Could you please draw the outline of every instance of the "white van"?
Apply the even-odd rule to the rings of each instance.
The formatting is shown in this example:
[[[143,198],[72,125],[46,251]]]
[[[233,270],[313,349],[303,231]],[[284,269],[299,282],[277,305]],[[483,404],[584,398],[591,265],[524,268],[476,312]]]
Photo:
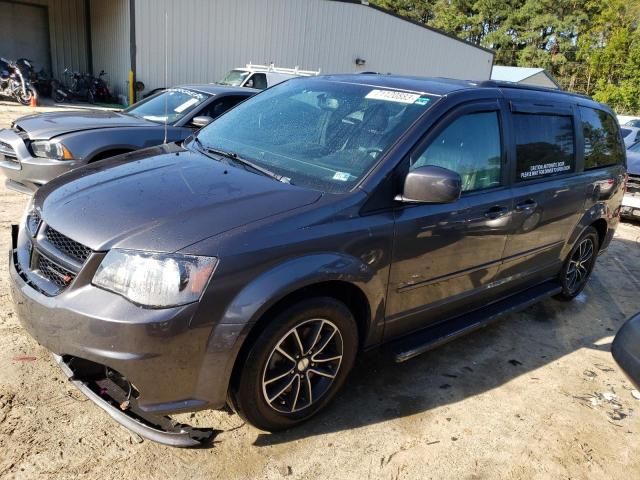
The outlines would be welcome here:
[[[320,70],[315,71],[311,70],[301,70],[297,67],[293,68],[285,68],[275,67],[274,64],[267,65],[255,65],[250,63],[243,67],[233,69],[217,84],[238,87],[243,87],[259,89],[265,89],[279,83],[294,77],[305,76],[316,76],[320,74]]]

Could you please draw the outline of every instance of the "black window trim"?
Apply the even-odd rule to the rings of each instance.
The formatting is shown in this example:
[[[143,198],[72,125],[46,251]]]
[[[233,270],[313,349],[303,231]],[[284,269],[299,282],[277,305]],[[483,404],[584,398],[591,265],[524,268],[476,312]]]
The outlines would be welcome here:
[[[583,171],[583,138],[581,134],[581,124],[579,129],[578,126],[579,123],[575,106],[571,104],[565,104],[556,106],[539,104],[527,102],[515,102],[510,102],[509,125],[509,130],[511,133],[508,144],[509,145],[511,161],[509,167],[510,182],[515,187],[533,185],[537,183],[548,182],[554,180],[559,180],[580,175]],[[561,174],[540,177],[527,180],[517,180],[517,158],[516,149],[517,147],[515,133],[514,116],[519,114],[536,115],[552,115],[568,117],[572,120],[574,139],[575,171]]]
[[[461,197],[467,197],[502,190],[510,187],[508,171],[508,157],[507,152],[508,148],[506,130],[506,121],[504,111],[504,105],[501,99],[496,98],[492,100],[477,100],[462,104],[455,107],[444,115],[434,124],[429,129],[416,143],[409,151],[406,157],[401,163],[401,167],[405,172],[409,171],[410,163],[415,156],[417,151],[421,153],[430,146],[437,136],[449,127],[453,122],[462,117],[469,114],[495,112],[497,113],[499,133],[500,134],[501,164],[501,185],[482,189],[466,191],[462,192]],[[416,206],[425,204],[406,204],[405,206]],[[406,173],[400,176],[404,179]]]
[[[579,152],[581,157],[582,172],[591,172],[622,165],[626,167],[626,152],[627,148],[621,131],[623,127],[619,126],[618,131],[618,141],[619,141],[623,156],[620,163],[613,163],[590,168],[586,168],[585,155],[585,150],[584,133],[582,123],[583,122],[581,108],[587,108],[593,110],[600,111],[606,114],[615,124],[619,124],[616,118],[607,110],[596,105],[591,105],[579,104],[576,108],[576,117],[578,121],[577,132],[581,141],[580,142],[581,147]],[[640,135],[640,129],[637,134]]]

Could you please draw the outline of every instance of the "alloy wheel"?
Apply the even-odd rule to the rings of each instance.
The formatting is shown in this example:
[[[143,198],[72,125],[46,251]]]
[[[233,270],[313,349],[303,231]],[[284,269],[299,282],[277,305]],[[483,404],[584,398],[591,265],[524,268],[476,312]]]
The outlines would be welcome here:
[[[590,272],[592,260],[595,252],[595,246],[591,238],[585,238],[574,252],[569,262],[566,275],[566,284],[569,291],[574,292],[581,288],[588,278]]]
[[[268,405],[279,413],[290,414],[299,412],[308,408],[324,396],[333,383],[339,371],[343,356],[343,340],[339,328],[327,319],[310,319],[299,324],[287,332],[278,342],[268,358],[262,375],[262,389],[264,398]]]

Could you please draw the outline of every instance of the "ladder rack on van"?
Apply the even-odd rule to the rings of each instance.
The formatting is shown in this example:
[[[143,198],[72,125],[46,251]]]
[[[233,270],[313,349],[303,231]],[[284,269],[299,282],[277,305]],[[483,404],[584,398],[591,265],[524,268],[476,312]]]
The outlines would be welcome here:
[[[264,72],[270,72],[287,74],[291,74],[301,76],[316,76],[320,74],[320,69],[316,71],[314,70],[302,70],[297,66],[293,68],[289,68],[277,67],[272,63],[269,65],[260,65],[254,64],[250,63],[246,64],[246,69],[251,71]]]

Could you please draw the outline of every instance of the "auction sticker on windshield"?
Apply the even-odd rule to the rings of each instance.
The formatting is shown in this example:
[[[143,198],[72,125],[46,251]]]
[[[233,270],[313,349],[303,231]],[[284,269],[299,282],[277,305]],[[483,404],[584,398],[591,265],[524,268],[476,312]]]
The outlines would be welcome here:
[[[417,94],[405,92],[388,90],[382,90],[376,89],[371,91],[367,94],[365,98],[375,100],[381,100],[394,102],[399,103],[408,104],[412,104],[421,97],[421,94]]]

